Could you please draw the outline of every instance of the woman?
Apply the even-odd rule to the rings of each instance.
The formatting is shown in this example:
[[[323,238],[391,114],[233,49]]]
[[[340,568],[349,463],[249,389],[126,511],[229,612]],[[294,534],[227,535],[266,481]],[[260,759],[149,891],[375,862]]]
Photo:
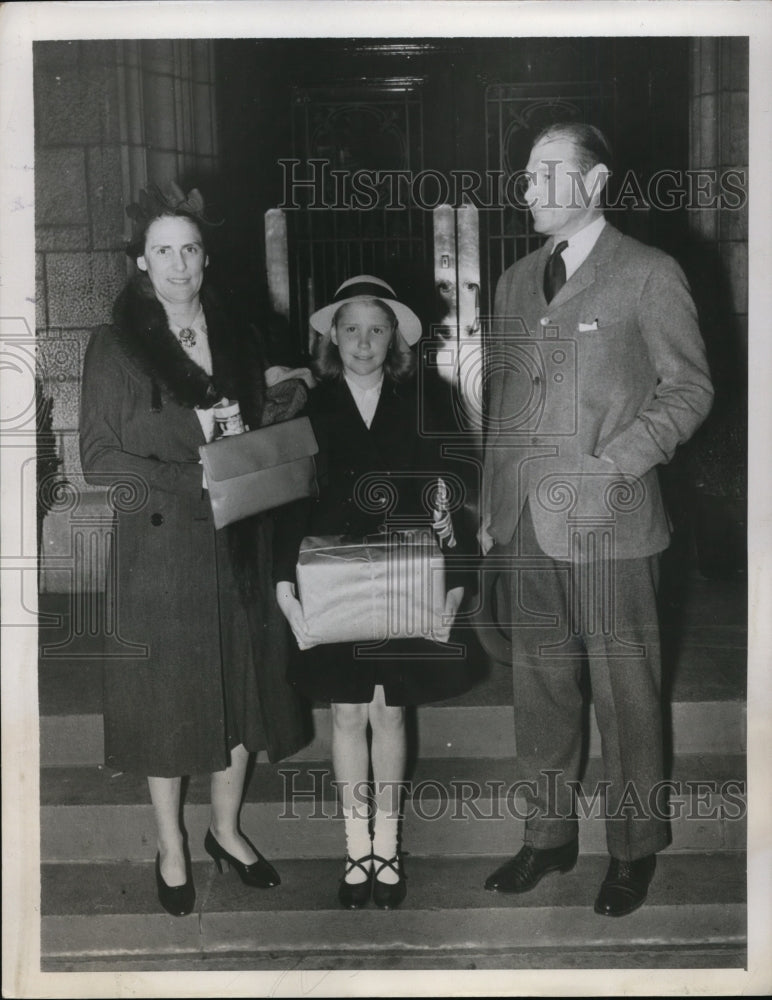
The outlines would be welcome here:
[[[352,644],[315,645],[296,594],[294,569],[302,535],[370,535],[381,529],[386,515],[403,515],[431,522],[423,501],[444,470],[438,454],[419,433],[417,400],[413,380],[416,360],[410,348],[421,337],[421,322],[384,281],[364,274],[341,284],[333,303],[316,312],[309,322],[322,335],[317,370],[321,383],[311,396],[308,411],[320,448],[320,495],[317,501],[297,504],[283,512],[277,539],[276,596],[302,651],[290,673],[299,689],[309,698],[331,702],[333,763],[344,815],[347,855],[337,898],[345,908],[362,908],[371,897],[380,908],[398,907],[407,891],[398,846],[398,789],[406,774],[405,706],[447,698],[471,685],[466,662],[442,657],[441,647],[423,638],[391,640],[378,659],[359,659]],[[373,473],[389,479],[382,495],[397,494],[396,507],[389,511],[361,501],[362,483],[372,482]],[[446,615],[452,620],[464,593],[459,574],[453,572],[448,559]],[[371,765],[374,784],[372,837],[362,800]],[[447,545],[451,525],[446,521],[437,532]],[[372,731],[371,754],[367,742],[368,723]],[[448,624],[441,638],[446,641],[451,628]]]
[[[239,814],[249,753],[264,748],[273,762],[298,750],[304,739],[295,695],[285,678],[284,624],[274,604],[268,568],[271,560],[270,520],[259,516],[215,532],[198,447],[214,437],[214,405],[224,398],[239,401],[243,421],[254,429],[261,424],[266,393],[262,357],[255,330],[234,327],[205,281],[207,263],[203,201],[196,190],[186,199],[177,187],[169,197],[151,185],[127,211],[135,227],[128,251],[139,269],[116,300],[113,326],[95,332],[86,353],[82,387],[80,447],[85,480],[95,485],[129,484],[135,502],[118,504],[113,574],[117,605],[114,612],[122,638],[146,646],[144,658],[104,663],[105,761],[114,768],[147,775],[157,829],[156,881],[160,903],[173,916],[192,912],[195,897],[188,846],[180,824],[181,775],[211,772],[211,820],[204,846],[222,872],[223,862],[235,868],[244,883],[262,888],[279,885],[279,875],[239,831]],[[127,492],[113,488],[113,496],[125,502]]]

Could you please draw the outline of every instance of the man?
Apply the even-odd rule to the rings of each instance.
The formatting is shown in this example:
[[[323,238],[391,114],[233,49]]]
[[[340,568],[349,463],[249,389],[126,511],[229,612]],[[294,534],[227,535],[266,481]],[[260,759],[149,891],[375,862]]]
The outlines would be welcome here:
[[[488,438],[486,445],[481,537],[483,551],[506,560],[513,610],[513,668],[517,759],[528,806],[523,849],[487,879],[487,890],[527,892],[548,872],[570,870],[576,864],[578,844],[574,802],[582,742],[581,668],[588,664],[605,772],[606,839],[611,859],[594,906],[597,913],[614,917],[630,913],[644,902],[658,851],[667,845],[667,825],[652,799],[663,776],[659,641],[656,611],[658,555],[668,544],[669,530],[655,469],[694,433],[709,411],[713,394],[695,310],[682,270],[670,256],[621,234],[606,221],[600,203],[611,160],[606,138],[594,126],[571,123],[551,126],[536,138],[527,167],[526,199],[536,231],[550,237],[544,246],[513,265],[501,277],[496,291]]]

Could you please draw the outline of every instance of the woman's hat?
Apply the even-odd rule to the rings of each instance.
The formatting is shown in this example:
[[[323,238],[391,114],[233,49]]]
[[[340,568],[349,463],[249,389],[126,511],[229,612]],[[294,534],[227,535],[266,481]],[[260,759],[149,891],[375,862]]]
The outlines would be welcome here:
[[[359,275],[344,282],[337,290],[332,302],[312,314],[309,321],[314,330],[323,335],[330,331],[335,313],[345,303],[376,298],[389,305],[397,317],[400,332],[405,341],[411,346],[421,338],[422,326],[417,315],[408,307],[397,300],[394,290],[385,281],[370,275]]]
[[[126,215],[132,220],[135,230],[144,231],[152,220],[166,214],[187,215],[206,226],[220,226],[224,220],[206,211],[203,197],[198,189],[194,188],[186,195],[176,182],[170,180],[166,192],[153,182],[148,183],[147,187],[139,192],[138,201],[126,206]]]

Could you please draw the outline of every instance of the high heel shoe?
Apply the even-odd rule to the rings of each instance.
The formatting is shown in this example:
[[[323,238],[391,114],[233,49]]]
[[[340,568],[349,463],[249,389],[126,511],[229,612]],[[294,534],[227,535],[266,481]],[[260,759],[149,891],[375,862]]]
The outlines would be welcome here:
[[[271,864],[256,851],[257,860],[251,864],[247,864],[237,859],[222,847],[209,829],[205,837],[204,848],[214,861],[221,875],[223,871],[223,861],[235,870],[243,883],[251,887],[264,888],[271,888],[279,885],[281,880],[278,873]]]
[[[372,865],[366,868],[366,862],[371,862],[372,855],[366,855],[356,860],[347,855],[345,872],[340,884],[338,894],[339,903],[345,908],[356,909],[364,907],[370,898],[372,877]],[[352,883],[345,880],[347,875],[357,867],[361,869],[366,875],[366,879],[362,882]]]
[[[160,870],[160,852],[156,855],[155,874],[159,901],[164,909],[172,916],[180,917],[190,914],[193,910],[195,902],[195,893],[189,856],[185,853],[186,871],[186,882],[179,886],[169,886],[164,880]]]
[[[401,858],[397,855],[388,860],[373,854],[372,858],[373,864],[373,879],[372,896],[373,900],[378,907],[384,909],[397,908],[406,896],[406,882],[402,866]],[[399,877],[395,883],[387,883],[379,880],[378,875],[386,868],[390,868]]]

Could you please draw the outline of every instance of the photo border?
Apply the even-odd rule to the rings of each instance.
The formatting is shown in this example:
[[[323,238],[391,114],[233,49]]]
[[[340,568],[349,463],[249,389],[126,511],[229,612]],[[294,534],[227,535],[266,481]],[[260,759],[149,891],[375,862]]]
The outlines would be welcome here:
[[[772,312],[770,253],[772,133],[770,127],[772,84],[772,6],[762,0],[723,2],[620,0],[605,2],[488,0],[245,0],[241,2],[15,3],[0,8],[0,162],[0,323],[25,322],[34,332],[34,162],[32,92],[32,41],[45,39],[215,37],[288,37],[277,26],[298,25],[291,37],[350,36],[353,23],[358,37],[748,35],[750,39],[750,189],[753,209],[749,222],[749,441],[748,860],[748,970],[721,969],[444,971],[228,972],[40,973],[39,769],[36,628],[19,624],[31,597],[20,589],[17,579],[30,574],[12,535],[21,515],[18,490],[7,486],[18,456],[6,438],[0,448],[2,495],[2,617],[3,992],[5,996],[301,996],[654,995],[766,993],[772,989],[772,880],[769,873],[772,837],[771,729],[772,721],[772,480],[769,447],[772,418],[770,339],[765,327]],[[34,441],[13,441],[34,457]],[[0,407],[19,405],[11,392]]]

